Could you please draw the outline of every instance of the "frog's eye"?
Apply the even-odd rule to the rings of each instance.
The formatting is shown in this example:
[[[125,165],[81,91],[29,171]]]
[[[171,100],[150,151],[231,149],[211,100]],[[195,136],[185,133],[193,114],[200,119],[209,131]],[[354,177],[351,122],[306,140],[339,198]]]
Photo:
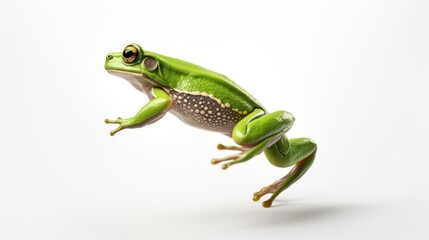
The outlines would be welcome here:
[[[133,45],[126,46],[122,53],[122,58],[125,63],[130,64],[137,62],[139,58],[138,59],[139,52],[138,48]]]

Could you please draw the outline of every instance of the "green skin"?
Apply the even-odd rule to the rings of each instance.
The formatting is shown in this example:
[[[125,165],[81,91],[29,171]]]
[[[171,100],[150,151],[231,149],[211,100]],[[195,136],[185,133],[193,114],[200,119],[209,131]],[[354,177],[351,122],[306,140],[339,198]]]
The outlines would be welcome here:
[[[239,146],[225,146],[220,143],[217,147],[221,150],[236,150],[240,152],[223,158],[212,159],[212,164],[224,163],[221,168],[226,169],[235,164],[247,161],[259,154],[264,152],[269,162],[278,167],[285,167],[294,166],[288,174],[254,194],[253,200],[257,201],[266,194],[271,194],[270,198],[261,204],[265,207],[270,207],[277,196],[296,181],[307,171],[314,161],[317,147],[313,140],[306,138],[288,139],[284,134],[293,126],[294,118],[291,113],[284,111],[278,111],[270,113],[255,99],[247,92],[225,76],[184,61],[143,50],[138,44],[130,44],[121,52],[111,53],[106,56],[105,69],[110,73],[128,80],[134,87],[148,95],[150,101],[133,117],[125,119],[105,120],[108,124],[118,124],[117,128],[110,132],[112,136],[123,129],[130,128],[142,127],[158,120],[164,116],[167,112],[171,112],[181,120],[192,126],[222,133],[232,138]]]

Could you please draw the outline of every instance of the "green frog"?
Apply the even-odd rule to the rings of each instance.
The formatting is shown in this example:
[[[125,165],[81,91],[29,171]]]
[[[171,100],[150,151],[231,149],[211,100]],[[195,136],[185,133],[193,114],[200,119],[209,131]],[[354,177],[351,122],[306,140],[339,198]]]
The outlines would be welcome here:
[[[106,118],[105,122],[109,124],[118,124],[117,128],[110,132],[112,136],[124,129],[143,127],[160,119],[168,112],[170,112],[185,123],[194,127],[221,133],[233,139],[237,146],[226,146],[218,143],[217,149],[238,151],[237,153],[226,157],[211,159],[212,164],[222,163],[222,169],[226,169],[235,164],[247,161],[263,152],[270,163],[277,167],[283,168],[293,166],[289,173],[272,184],[262,188],[253,194],[253,200],[257,201],[266,194],[271,194],[269,198],[262,203],[263,207],[271,207],[272,203],[277,196],[300,178],[310,167],[314,161],[317,147],[315,142],[308,138],[296,138],[288,139],[285,135],[292,126],[295,120],[293,115],[286,111],[269,112],[250,94],[230,79],[223,75],[184,61],[152,52],[143,50],[138,44],[128,44],[123,51],[107,54],[105,62],[105,68],[109,73],[127,80],[138,90],[144,93],[149,97],[150,101],[141,108],[134,117],[124,119],[120,118],[112,120]]]

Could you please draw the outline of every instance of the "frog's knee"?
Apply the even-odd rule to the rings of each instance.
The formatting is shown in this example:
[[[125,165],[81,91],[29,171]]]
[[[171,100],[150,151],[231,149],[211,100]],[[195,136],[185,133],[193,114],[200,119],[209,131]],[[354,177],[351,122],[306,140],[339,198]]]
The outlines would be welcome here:
[[[288,131],[292,127],[295,120],[294,116],[290,113],[285,111],[280,110],[275,112],[269,113],[258,117],[248,122],[244,122],[240,123],[234,128],[232,136],[233,139],[237,144],[246,146],[253,145],[267,138],[278,134],[279,133]]]
[[[279,111],[273,112],[272,114],[276,117],[278,122],[281,122],[287,126],[292,126],[294,124],[295,120],[295,118],[292,113],[285,111],[281,110]]]

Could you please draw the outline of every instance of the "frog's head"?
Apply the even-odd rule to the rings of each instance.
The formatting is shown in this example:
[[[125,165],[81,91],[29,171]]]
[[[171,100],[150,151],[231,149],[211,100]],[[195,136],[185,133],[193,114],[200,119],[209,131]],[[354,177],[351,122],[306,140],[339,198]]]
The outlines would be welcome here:
[[[128,80],[133,86],[140,90],[143,90],[145,84],[148,84],[158,86],[167,86],[168,84],[161,76],[161,72],[157,55],[149,52],[145,53],[139,45],[135,44],[131,44],[126,46],[122,52],[111,53],[106,56],[105,69],[110,73]]]

